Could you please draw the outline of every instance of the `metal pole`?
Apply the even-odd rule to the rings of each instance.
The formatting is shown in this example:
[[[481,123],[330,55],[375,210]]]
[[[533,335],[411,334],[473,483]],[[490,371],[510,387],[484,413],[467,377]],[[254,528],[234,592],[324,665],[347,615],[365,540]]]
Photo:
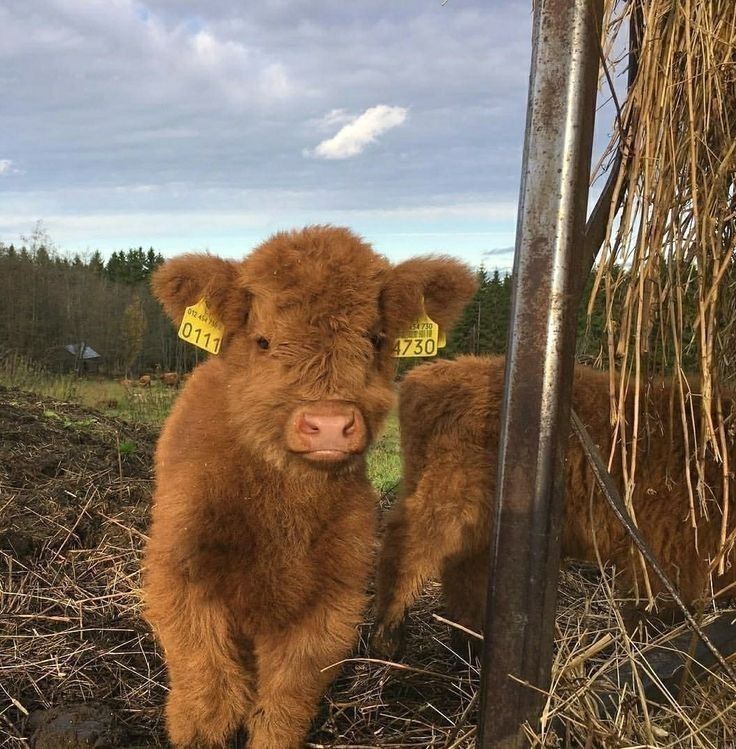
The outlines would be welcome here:
[[[532,64],[514,269],[514,281],[497,477],[497,504],[492,538],[481,689],[481,714],[478,745],[481,749],[516,749],[525,745],[522,723],[538,721],[543,698],[538,690],[549,687],[559,558],[559,536],[562,502],[562,462],[567,438],[577,300],[574,295],[579,260],[573,251],[581,246],[585,224],[598,66],[598,43],[602,19],[602,0],[538,0],[535,7]]]

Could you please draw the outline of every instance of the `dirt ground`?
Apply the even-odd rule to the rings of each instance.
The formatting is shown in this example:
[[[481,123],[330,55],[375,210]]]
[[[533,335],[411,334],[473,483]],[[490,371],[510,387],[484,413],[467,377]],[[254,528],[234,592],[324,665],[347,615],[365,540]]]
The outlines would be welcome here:
[[[151,467],[156,432],[150,428],[111,419],[79,406],[0,388],[0,568],[2,600],[0,623],[4,644],[0,652],[0,740],[8,747],[27,746],[42,716],[36,712],[54,706],[87,702],[108,706],[120,725],[113,734],[116,746],[156,746],[161,733],[160,707],[165,695],[162,663],[152,638],[139,616],[138,587],[138,557],[145,530],[152,486]]]
[[[0,747],[165,747],[162,718],[166,678],[160,651],[140,615],[139,558],[145,536],[152,485],[152,457],[157,433],[154,428],[109,418],[94,410],[0,387],[0,633]],[[428,641],[430,650],[440,641],[442,650],[434,658],[423,637],[411,647],[421,665],[398,672],[398,679],[384,665],[357,660],[344,667],[315,724],[310,741],[312,746],[335,746],[351,741],[350,734],[362,745],[378,745],[387,726],[399,714],[399,733],[410,746],[430,746],[440,724],[451,725],[428,698],[434,689],[449,690],[461,711],[470,699],[469,681],[477,678],[477,668],[458,657],[454,675],[443,663],[433,676],[432,662],[446,658],[449,628],[439,625]],[[366,656],[365,642],[361,642],[358,658]]]
[[[0,748],[73,749],[84,747],[134,749],[166,746],[162,718],[167,683],[161,654],[140,615],[139,560],[145,536],[152,486],[151,465],[157,430],[102,415],[86,408],[0,387]],[[645,654],[671,647],[666,640],[675,632],[629,634],[623,626],[618,604],[597,570],[570,568],[561,573],[553,683],[540,732],[529,734],[531,745],[541,747],[701,747],[709,749],[736,749],[735,690],[718,674],[679,693],[652,701],[644,688],[650,669]],[[469,749],[475,745],[475,703],[479,677],[477,663],[451,646],[452,628],[435,617],[441,610],[437,586],[430,586],[410,616],[406,654],[400,665],[372,660],[365,643],[371,623],[365,623],[355,657],[343,665],[314,722],[307,748],[438,747]]]

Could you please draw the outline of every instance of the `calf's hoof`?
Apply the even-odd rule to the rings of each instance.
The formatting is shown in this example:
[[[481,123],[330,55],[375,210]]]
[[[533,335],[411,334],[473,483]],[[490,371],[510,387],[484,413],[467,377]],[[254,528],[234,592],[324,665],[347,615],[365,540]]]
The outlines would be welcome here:
[[[379,626],[374,632],[371,639],[371,651],[372,655],[385,660],[395,660],[403,654],[405,647],[405,625],[403,621],[397,624],[386,626]]]

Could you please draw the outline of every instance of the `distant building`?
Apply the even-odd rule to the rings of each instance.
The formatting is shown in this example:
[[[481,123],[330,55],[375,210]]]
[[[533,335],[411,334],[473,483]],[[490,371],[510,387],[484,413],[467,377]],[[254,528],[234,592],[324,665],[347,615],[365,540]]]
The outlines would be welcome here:
[[[90,372],[97,372],[100,363],[102,359],[101,355],[85,342],[68,344],[57,348],[51,354],[53,360],[60,370],[65,371],[73,371],[79,374]]]

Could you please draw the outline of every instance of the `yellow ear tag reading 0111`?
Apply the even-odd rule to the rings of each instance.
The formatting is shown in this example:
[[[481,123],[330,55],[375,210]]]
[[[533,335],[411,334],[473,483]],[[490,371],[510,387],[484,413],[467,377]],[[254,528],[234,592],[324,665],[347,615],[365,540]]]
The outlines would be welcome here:
[[[446,346],[446,336],[440,332],[439,326],[427,314],[423,307],[420,317],[413,322],[408,330],[395,340],[392,352],[394,358],[411,358],[436,356],[438,349]]]
[[[197,303],[186,308],[178,332],[179,338],[212,354],[218,354],[221,346],[224,333],[224,326],[208,309],[204,298]]]

